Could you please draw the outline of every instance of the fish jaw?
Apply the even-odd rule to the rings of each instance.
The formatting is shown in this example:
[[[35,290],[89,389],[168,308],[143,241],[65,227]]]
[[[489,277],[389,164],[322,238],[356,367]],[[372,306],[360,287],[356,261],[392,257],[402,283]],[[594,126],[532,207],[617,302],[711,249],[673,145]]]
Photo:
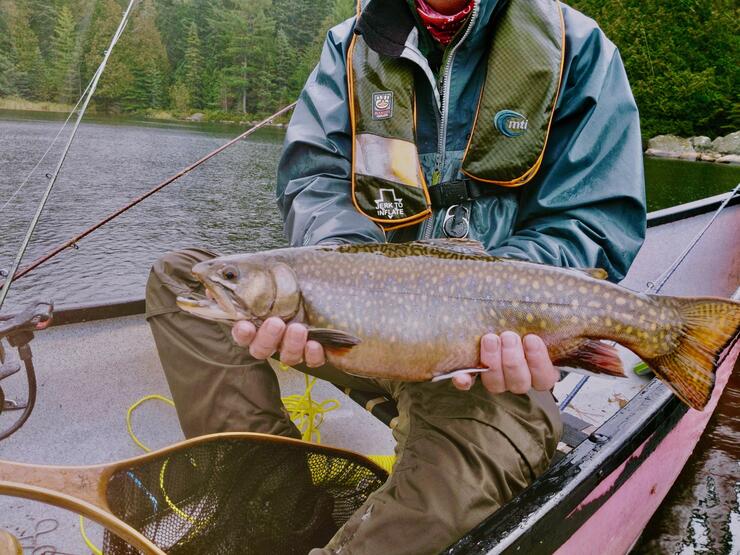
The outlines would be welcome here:
[[[237,310],[230,311],[225,311],[218,302],[210,299],[197,299],[179,296],[177,296],[176,303],[181,310],[194,316],[208,320],[233,322],[246,319],[246,314],[240,314]]]

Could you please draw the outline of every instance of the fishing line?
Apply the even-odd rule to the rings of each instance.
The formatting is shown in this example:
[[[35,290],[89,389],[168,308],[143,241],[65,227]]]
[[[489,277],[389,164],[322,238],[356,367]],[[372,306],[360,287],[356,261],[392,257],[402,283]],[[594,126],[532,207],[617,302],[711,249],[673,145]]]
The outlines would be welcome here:
[[[204,163],[233,145],[242,140],[291,110],[296,106],[297,102],[293,102],[263,120],[241,134],[165,180],[146,193],[136,198],[120,209],[112,213],[96,224],[56,247],[18,272],[17,265],[9,274],[14,276],[14,280],[23,277],[52,258],[68,248],[76,245],[79,241],[143,201],[189,173]]]
[[[656,281],[647,283],[647,288],[643,293],[659,293],[669,278],[673,275],[680,265],[685,259],[719,216],[724,209],[737,194],[740,189],[740,182],[729,194],[728,196],[719,207],[711,219],[673,263]]]
[[[34,215],[11,268],[0,292],[0,310],[1,310],[10,288],[15,278],[15,274],[20,264],[35,229],[40,219],[41,214],[46,203],[56,182],[81,122],[112,52],[127,25],[133,8],[138,0],[130,0],[127,8],[97,70],[94,75],[87,93],[79,110],[76,121],[56,167]]]

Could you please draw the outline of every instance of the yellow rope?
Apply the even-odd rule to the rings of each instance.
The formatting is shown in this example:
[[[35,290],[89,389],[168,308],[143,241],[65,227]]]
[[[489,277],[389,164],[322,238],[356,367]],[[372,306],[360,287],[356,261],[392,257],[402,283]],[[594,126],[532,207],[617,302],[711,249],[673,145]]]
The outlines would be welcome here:
[[[340,404],[339,399],[328,399],[320,403],[313,400],[311,393],[317,379],[304,374],[305,380],[305,390],[303,394],[299,394],[283,397],[282,400],[291,418],[301,433],[303,441],[312,441],[316,443],[321,443],[321,439],[320,428],[323,423],[325,414],[339,408]]]
[[[147,395],[131,405],[127,411],[126,420],[127,429],[130,436],[136,445],[146,452],[151,452],[151,448],[148,447],[141,442],[133,431],[132,420],[133,412],[141,405],[145,402],[152,400],[158,400],[166,403],[173,407],[175,406],[173,401],[160,395]]]
[[[81,515],[79,516],[80,530],[81,534],[85,543],[94,555],[103,555],[100,549],[94,545],[86,533],[85,528],[84,519]]]

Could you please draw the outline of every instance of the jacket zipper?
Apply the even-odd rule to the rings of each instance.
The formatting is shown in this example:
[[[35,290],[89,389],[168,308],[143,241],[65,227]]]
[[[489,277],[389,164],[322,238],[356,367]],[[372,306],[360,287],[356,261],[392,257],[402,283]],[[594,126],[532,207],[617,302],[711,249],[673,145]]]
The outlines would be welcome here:
[[[432,185],[437,185],[441,179],[441,173],[445,160],[446,138],[449,113],[449,84],[455,56],[459,48],[469,36],[474,26],[479,12],[480,2],[476,0],[464,34],[445,57],[445,61],[442,70],[441,89],[440,93],[441,103],[441,113],[437,116],[438,132],[437,159],[432,177]],[[431,239],[433,230],[433,215],[425,220],[421,236],[424,239]]]

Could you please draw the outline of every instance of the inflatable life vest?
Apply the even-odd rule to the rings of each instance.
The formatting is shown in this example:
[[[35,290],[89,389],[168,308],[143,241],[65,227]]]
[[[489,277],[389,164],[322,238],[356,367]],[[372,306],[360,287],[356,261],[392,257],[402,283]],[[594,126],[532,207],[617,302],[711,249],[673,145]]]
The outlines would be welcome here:
[[[558,0],[510,0],[496,23],[488,55],[486,76],[480,95],[474,124],[462,163],[462,173],[479,182],[508,187],[516,187],[526,184],[536,175],[542,162],[563,73],[565,32],[562,13]],[[432,209],[416,143],[416,113],[413,70],[413,62],[402,58],[383,55],[370,48],[361,35],[356,34],[349,47],[347,67],[353,142],[352,195],[356,209],[387,230],[413,225],[427,218]],[[358,19],[366,6],[370,0],[358,0]]]

